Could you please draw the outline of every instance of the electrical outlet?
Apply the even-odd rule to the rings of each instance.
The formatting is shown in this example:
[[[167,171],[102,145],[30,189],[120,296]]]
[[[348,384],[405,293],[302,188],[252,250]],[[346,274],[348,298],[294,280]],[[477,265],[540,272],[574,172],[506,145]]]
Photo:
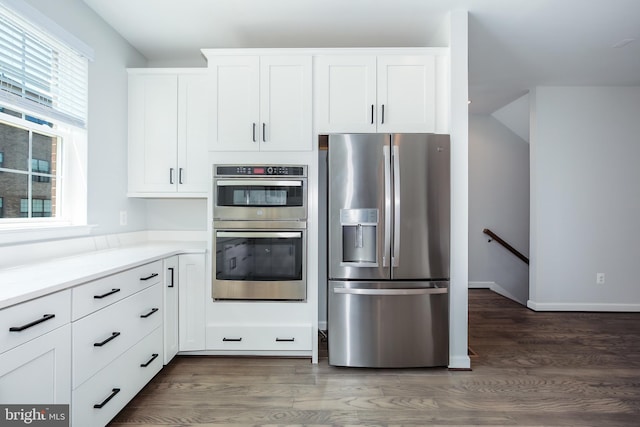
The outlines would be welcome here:
[[[606,284],[605,283],[605,273],[597,273],[596,276],[596,283],[600,285]]]
[[[127,224],[127,211],[120,211],[120,221],[119,221],[121,226],[126,226]]]

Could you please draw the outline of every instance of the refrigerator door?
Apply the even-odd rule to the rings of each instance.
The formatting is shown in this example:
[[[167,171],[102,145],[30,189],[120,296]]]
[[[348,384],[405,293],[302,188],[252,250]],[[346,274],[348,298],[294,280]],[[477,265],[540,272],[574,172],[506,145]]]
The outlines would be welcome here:
[[[393,210],[392,227],[392,280],[445,280],[449,279],[450,227],[450,151],[449,135],[425,134],[393,134],[392,139]]]
[[[328,190],[329,194],[328,227],[329,277],[337,279],[359,279],[386,280],[390,279],[391,213],[391,165],[390,134],[343,134],[329,136],[328,167]]]
[[[448,282],[385,282],[329,281],[328,308],[329,329],[328,334],[329,364],[336,366],[386,368],[448,366]]]

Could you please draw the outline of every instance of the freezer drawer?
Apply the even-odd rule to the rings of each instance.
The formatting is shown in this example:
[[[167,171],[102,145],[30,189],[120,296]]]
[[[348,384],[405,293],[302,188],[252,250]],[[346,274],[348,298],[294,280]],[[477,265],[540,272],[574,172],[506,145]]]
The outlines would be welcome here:
[[[448,320],[448,282],[385,282],[329,281],[328,311],[329,364],[335,366],[390,368],[447,366],[449,333]]]

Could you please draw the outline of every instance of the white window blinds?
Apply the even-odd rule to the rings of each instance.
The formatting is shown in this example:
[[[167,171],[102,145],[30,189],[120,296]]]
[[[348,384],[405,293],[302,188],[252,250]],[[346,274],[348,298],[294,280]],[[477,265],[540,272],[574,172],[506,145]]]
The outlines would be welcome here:
[[[37,27],[4,5],[0,3],[0,101],[4,101],[29,111],[68,123],[82,128],[86,127],[87,111],[88,62],[86,58]]]

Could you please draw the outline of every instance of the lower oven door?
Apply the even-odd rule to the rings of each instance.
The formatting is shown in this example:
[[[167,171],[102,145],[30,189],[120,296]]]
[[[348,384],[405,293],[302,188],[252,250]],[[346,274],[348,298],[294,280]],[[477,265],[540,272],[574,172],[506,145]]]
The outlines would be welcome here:
[[[306,229],[258,229],[236,228],[232,225],[231,227],[214,227],[213,246],[213,271],[212,296],[214,300],[306,300]]]

